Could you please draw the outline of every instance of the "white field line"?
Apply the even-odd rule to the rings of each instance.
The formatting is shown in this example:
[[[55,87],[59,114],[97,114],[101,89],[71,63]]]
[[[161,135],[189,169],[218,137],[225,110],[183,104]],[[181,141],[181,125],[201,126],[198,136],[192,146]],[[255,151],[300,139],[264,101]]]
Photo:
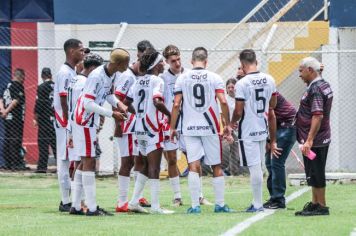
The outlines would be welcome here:
[[[221,235],[222,236],[231,236],[236,235],[242,232],[248,228],[253,224],[261,220],[270,215],[274,214],[277,210],[264,209],[266,210],[263,212],[258,213],[255,215],[239,223]],[[286,198],[286,203],[288,203],[304,194],[306,192],[310,190],[310,188],[309,187],[305,187],[293,193]]]
[[[354,228],[352,232],[351,231],[350,236],[356,236],[356,228]]]

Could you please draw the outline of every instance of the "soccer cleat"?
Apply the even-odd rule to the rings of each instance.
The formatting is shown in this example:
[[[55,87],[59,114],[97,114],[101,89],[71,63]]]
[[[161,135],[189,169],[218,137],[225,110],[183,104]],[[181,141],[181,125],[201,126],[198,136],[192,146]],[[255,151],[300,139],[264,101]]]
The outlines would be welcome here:
[[[261,212],[265,210],[264,209],[263,207],[257,208],[256,208],[251,204],[252,205],[248,208],[247,208],[245,212],[253,213],[257,212]]]
[[[155,214],[173,214],[174,212],[174,211],[166,209],[160,208],[156,209],[152,209],[151,208],[150,213]]]
[[[203,197],[200,197],[199,200],[200,205],[213,206],[213,204]]]
[[[93,212],[92,212],[88,209],[86,213],[86,216],[113,216],[113,214],[104,210],[104,209],[98,207],[100,206],[97,206],[97,209]]]
[[[74,208],[76,207],[71,207],[69,211],[69,214],[74,215],[84,215],[85,214],[83,210],[84,209],[80,209],[79,211]]]
[[[151,204],[144,198],[140,198],[139,201],[140,206],[143,207],[151,207]]]
[[[62,212],[69,212],[71,207],[71,203],[63,204],[61,200],[59,207],[59,211]]]
[[[236,212],[236,211],[228,207],[229,206],[225,204],[223,207],[222,205],[222,207],[216,204],[214,210],[215,213],[229,213]]]
[[[118,206],[116,206],[116,212],[120,213],[124,213],[129,212],[128,206],[128,202],[125,203],[125,204],[120,207]]]
[[[313,211],[316,208],[318,204],[315,204],[311,202],[307,202],[304,206],[302,210],[300,211],[295,212],[295,216],[301,216],[303,214],[304,216],[305,212]]]
[[[200,206],[195,206],[197,207],[192,208],[194,207],[190,207],[187,211],[188,214],[200,214],[201,213],[201,209]]]
[[[132,204],[128,203],[128,209],[130,212],[141,213],[145,214],[149,214],[148,210],[147,210],[144,208],[139,204]]]
[[[183,205],[182,199],[180,198],[175,198],[177,199],[173,199],[173,204],[171,204],[175,207],[178,207]]]

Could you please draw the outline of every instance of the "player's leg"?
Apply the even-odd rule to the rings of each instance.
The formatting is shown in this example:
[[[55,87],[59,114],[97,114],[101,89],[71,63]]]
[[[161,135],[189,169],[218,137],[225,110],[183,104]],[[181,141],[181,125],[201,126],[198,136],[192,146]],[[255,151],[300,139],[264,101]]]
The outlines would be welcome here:
[[[80,215],[84,215],[84,211],[81,206],[81,202],[83,190],[83,185],[82,181],[83,177],[82,176],[83,166],[81,162],[79,162],[74,174],[74,183],[72,191],[72,206],[69,212],[71,214]]]
[[[147,172],[147,169],[144,171],[146,163],[146,158],[142,158],[142,156],[138,156],[140,155],[134,157],[134,179],[135,183],[137,181],[137,177],[140,172]],[[143,190],[140,196],[139,201],[139,202],[142,207],[151,207],[151,205],[143,195]]]
[[[128,212],[128,196],[130,181],[130,174],[131,170],[134,165],[134,158],[133,154],[137,155],[137,148],[134,154],[134,143],[133,134],[124,134],[123,137],[117,138],[117,144],[120,150],[120,157],[121,164],[118,177],[118,199],[117,203],[116,212]]]
[[[217,135],[212,135],[210,136],[206,136],[202,137],[202,141],[205,154],[204,161],[206,165],[211,165],[213,172],[213,178],[212,182],[215,198],[215,207],[214,212],[224,212],[229,213],[234,211],[228,207],[225,203],[224,197],[225,191],[225,181],[221,165],[222,157],[222,145],[220,137]]]
[[[168,166],[168,170],[169,180],[174,194],[173,203],[174,206],[179,206],[183,205],[181,197],[180,182],[179,173],[177,165],[177,151],[178,145],[170,142],[168,141],[169,142],[165,142],[165,150],[164,154],[166,161],[167,159]]]
[[[68,158],[67,160],[66,135],[66,129],[64,128],[56,128],[56,138],[57,142],[56,143],[57,165],[57,173],[59,184],[61,196],[61,202],[59,206],[59,211],[65,212],[69,211],[71,206],[70,199],[70,188],[69,163],[70,165]]]
[[[80,152],[81,160],[83,166],[82,175],[82,181],[83,187],[85,194],[85,201],[88,207],[86,214],[88,216],[113,215],[107,212],[99,207],[96,202],[96,187],[95,174],[96,160],[95,145],[97,141],[96,134],[96,127],[90,128],[86,128],[86,126],[83,130],[84,132],[84,136],[80,141],[85,148]]]

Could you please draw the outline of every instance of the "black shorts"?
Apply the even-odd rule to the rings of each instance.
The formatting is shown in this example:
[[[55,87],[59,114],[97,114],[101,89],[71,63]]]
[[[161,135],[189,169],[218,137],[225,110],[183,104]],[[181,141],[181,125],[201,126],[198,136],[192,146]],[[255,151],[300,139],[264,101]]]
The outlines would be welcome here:
[[[328,146],[320,147],[312,147],[311,150],[316,153],[316,158],[312,160],[311,160],[305,156],[303,156],[305,168],[305,172],[308,185],[313,187],[320,188],[324,188],[326,185],[325,173],[325,169],[329,145]]]

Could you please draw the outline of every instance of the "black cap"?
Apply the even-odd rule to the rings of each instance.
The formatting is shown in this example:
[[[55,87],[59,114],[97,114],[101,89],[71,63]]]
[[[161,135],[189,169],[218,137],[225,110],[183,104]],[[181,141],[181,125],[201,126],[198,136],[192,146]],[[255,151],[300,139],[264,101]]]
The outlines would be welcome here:
[[[41,75],[41,77],[45,77],[50,78],[52,77],[51,70],[50,68],[46,67],[45,66],[42,70]]]

